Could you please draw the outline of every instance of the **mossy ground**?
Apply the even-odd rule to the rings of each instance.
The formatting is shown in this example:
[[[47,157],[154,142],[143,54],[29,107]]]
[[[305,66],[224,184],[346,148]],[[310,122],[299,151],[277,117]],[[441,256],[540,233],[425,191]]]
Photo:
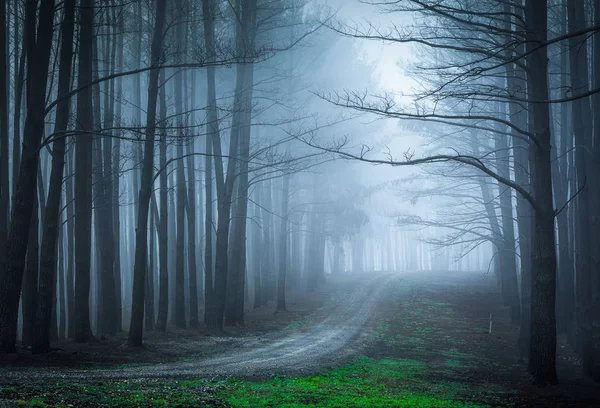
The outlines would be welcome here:
[[[321,372],[303,376],[273,373],[272,378],[242,379],[137,380],[96,383],[60,383],[0,388],[0,406],[83,407],[117,406],[122,407],[392,407],[451,407],[593,406],[595,399],[572,400],[572,389],[559,390],[560,398],[556,399],[557,394],[540,395],[523,386],[527,380],[523,364],[519,362],[515,347],[517,334],[510,321],[493,284],[479,275],[469,277],[404,275],[391,289],[389,299],[381,305],[376,315],[370,341],[360,354],[336,367],[324,368]],[[493,312],[494,326],[492,335],[488,334],[489,312]],[[300,328],[304,323],[294,320],[288,325]]]

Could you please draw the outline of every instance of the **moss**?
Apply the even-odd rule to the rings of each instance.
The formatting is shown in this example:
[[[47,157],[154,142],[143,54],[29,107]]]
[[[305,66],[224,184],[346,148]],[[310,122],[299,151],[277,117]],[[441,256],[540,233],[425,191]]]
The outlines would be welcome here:
[[[240,381],[218,394],[231,405],[237,407],[388,407],[487,407],[488,405],[464,401],[459,394],[449,395],[444,388],[435,393],[420,390],[428,374],[427,363],[409,359],[373,359],[362,356],[350,364],[334,369],[329,370],[319,375],[306,377],[277,378],[262,382],[250,382]]]

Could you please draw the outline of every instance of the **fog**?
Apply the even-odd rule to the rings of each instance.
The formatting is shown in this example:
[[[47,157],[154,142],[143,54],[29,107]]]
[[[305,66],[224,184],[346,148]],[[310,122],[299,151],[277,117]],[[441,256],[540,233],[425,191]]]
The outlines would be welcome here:
[[[471,403],[498,404],[546,405],[552,395],[574,404],[596,404],[597,392],[584,388],[600,378],[599,250],[600,98],[600,3],[589,0],[329,0],[13,0],[0,6],[0,162],[0,403],[34,403],[40,390],[3,392],[2,384],[23,384],[29,366],[42,384],[57,378],[98,381],[140,379],[203,381],[184,406],[285,406],[291,402],[314,406],[409,406],[397,373],[433,391],[407,387],[425,399],[413,406],[460,406]],[[152,396],[136,406],[150,406],[156,398],[173,403],[172,385],[131,390]],[[295,387],[303,374],[315,381],[324,369],[328,374],[321,394]],[[359,378],[354,394],[339,394],[338,379]],[[566,381],[570,386],[545,396],[537,390]],[[50,406],[66,399],[55,389],[44,403]],[[100,405],[126,405],[122,400],[89,398]],[[282,391],[262,399],[265,383]],[[99,366],[99,372],[86,375],[76,370]],[[221,387],[220,378],[239,378]],[[440,391],[451,380],[452,391]]]

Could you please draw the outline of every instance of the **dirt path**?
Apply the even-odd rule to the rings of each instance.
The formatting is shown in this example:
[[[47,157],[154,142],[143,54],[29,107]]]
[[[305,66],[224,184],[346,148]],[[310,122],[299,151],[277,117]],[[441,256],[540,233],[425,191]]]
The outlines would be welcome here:
[[[119,369],[95,369],[91,370],[53,369],[17,370],[5,373],[0,382],[38,381],[43,382],[55,380],[102,380],[158,378],[205,377],[243,377],[266,376],[278,373],[300,373],[313,371],[339,361],[345,357],[356,353],[368,336],[376,306],[389,296],[388,290],[390,281],[399,279],[398,275],[388,274],[377,276],[367,281],[333,307],[327,316],[315,316],[302,328],[291,327],[275,334],[261,336],[250,339],[241,348],[211,359],[170,363]]]

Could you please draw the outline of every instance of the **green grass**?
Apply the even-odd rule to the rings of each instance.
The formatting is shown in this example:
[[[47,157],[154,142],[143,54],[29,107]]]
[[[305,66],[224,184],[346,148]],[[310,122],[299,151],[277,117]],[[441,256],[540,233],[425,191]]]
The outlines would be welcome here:
[[[428,369],[426,364],[420,361],[404,359],[381,359],[377,360],[365,357],[361,357],[352,363],[323,373],[316,376],[284,378],[280,377],[262,382],[250,382],[240,381],[219,394],[227,403],[234,407],[412,407],[447,407],[451,408],[466,407],[480,408],[490,406],[467,401],[457,393],[453,394],[446,392],[432,393],[427,390],[427,381]]]

